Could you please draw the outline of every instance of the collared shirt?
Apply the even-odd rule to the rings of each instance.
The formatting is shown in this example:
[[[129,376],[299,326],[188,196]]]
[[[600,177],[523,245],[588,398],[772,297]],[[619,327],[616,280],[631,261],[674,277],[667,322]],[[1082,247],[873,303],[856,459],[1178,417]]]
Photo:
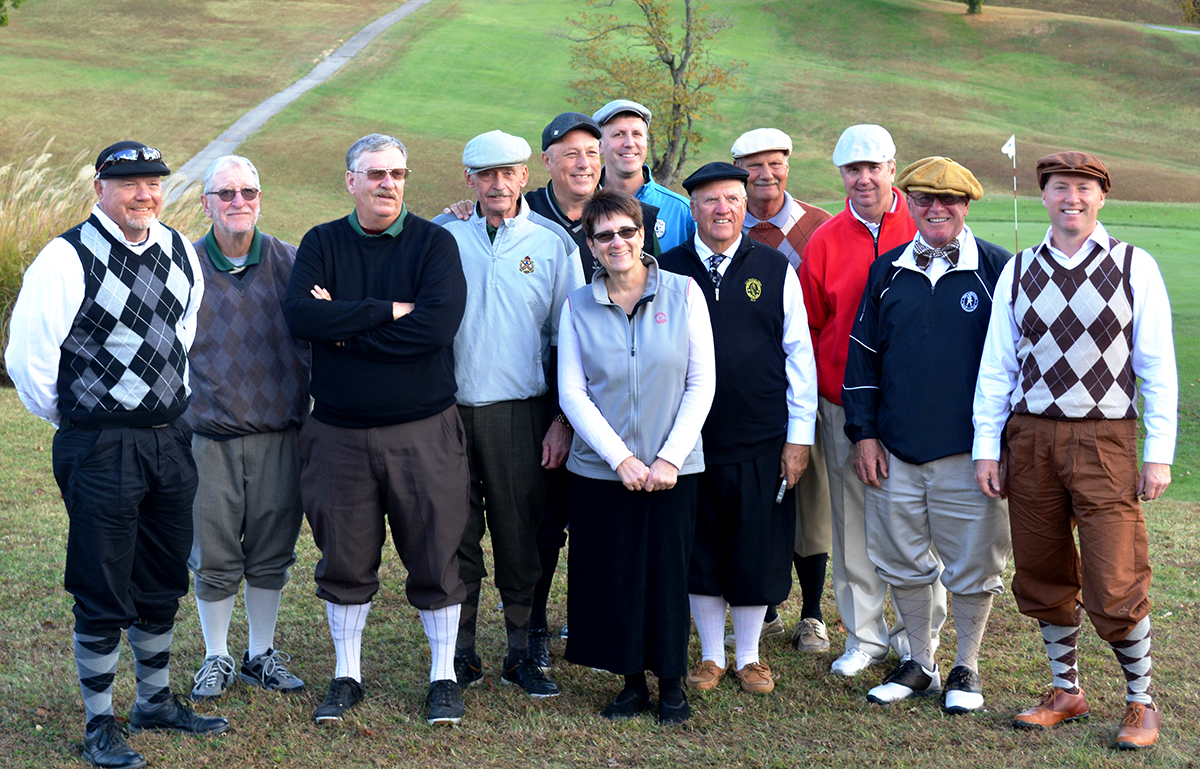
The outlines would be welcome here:
[[[86,286],[82,263],[74,248],[64,238],[56,237],[45,246],[25,273],[20,294],[13,310],[8,348],[5,352],[6,367],[21,400],[30,412],[58,427],[61,416],[58,407],[58,371],[62,345],[69,334],[85,298]],[[177,335],[186,350],[190,348],[196,333],[196,317],[203,294],[204,282],[198,258],[188,238],[181,238],[194,278],[188,305],[176,328]],[[171,238],[164,233],[165,226],[157,221],[152,224],[146,239],[140,243],[128,242],[119,226],[96,204],[90,212],[109,233],[136,254],[140,254],[165,237],[169,246]]]
[[[215,236],[214,228],[210,228],[204,239],[205,249],[210,260],[216,270],[223,272],[234,272],[258,264],[261,258],[261,233],[255,225],[251,246],[247,254],[236,262],[225,256],[221,250]]]
[[[690,201],[685,197],[656,182],[653,178],[648,165],[643,165],[643,184],[635,194],[636,198],[658,209],[658,217],[653,225],[654,233],[663,252],[684,242],[695,234],[696,226],[691,213]]]
[[[848,206],[849,210],[854,217],[867,226],[875,239],[878,239],[881,225],[879,222],[872,222],[862,217],[855,208],[851,200],[848,199]],[[900,203],[901,195],[893,194],[893,203],[887,213],[895,213]]]
[[[391,225],[383,231],[379,233],[368,233],[364,230],[359,221],[356,210],[352,211],[348,218],[350,226],[358,234],[365,237],[381,237],[385,235],[392,237],[398,236],[403,229],[405,219],[408,214],[406,204],[402,204],[402,208],[400,213]]]
[[[968,271],[977,269],[979,256],[977,243],[971,229],[964,224],[962,231],[955,238],[959,245],[959,257],[957,268],[942,258],[932,259],[928,268],[923,270],[915,262],[915,245],[919,242],[927,247],[932,248],[919,232],[913,242],[908,245],[900,256],[891,263],[895,266],[920,272],[929,278],[931,285],[936,286],[938,280],[948,272],[955,269]]]
[[[795,269],[785,270],[783,293],[783,347],[786,357],[785,372],[788,382],[787,392],[788,426],[786,439],[788,443],[811,446],[815,440],[815,415],[817,400],[816,370],[803,294]],[[697,255],[707,270],[709,259],[715,252],[705,244],[698,233],[692,238]],[[726,252],[728,256],[718,268],[718,273],[723,276],[729,268],[744,236],[740,235]]]
[[[1133,292],[1133,339],[1132,364],[1134,373],[1142,379],[1140,390],[1145,399],[1143,420],[1147,433],[1144,443],[1143,462],[1170,464],[1173,460],[1177,426],[1178,384],[1169,300],[1161,274],[1153,258],[1145,250],[1134,247],[1129,275],[1125,276]],[[998,460],[1003,429],[1011,410],[1011,397],[1018,384],[1021,369],[1016,353],[1021,334],[1011,303],[1015,258],[1006,265],[998,280],[974,400],[975,435],[972,458]],[[1103,225],[1098,224],[1076,253],[1070,257],[1050,244],[1052,228],[1035,251],[1043,250],[1066,270],[1078,266],[1090,256],[1094,245],[1108,252],[1110,237]],[[1031,249],[1022,254],[1027,265]]]

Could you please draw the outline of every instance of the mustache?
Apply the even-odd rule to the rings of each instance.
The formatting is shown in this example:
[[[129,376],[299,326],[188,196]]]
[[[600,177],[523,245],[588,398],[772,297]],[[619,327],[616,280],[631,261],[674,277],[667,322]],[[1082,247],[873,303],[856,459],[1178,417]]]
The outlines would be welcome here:
[[[399,197],[395,191],[386,189],[380,189],[373,194],[374,197],[378,197],[390,199],[397,199]]]

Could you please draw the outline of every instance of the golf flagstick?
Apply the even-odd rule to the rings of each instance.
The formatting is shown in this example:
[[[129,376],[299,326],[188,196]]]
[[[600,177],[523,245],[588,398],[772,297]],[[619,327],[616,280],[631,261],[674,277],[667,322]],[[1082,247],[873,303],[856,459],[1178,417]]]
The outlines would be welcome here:
[[[1014,253],[1019,253],[1019,242],[1017,212],[1017,183],[1016,156],[1015,133],[1007,141],[1000,150],[1012,159],[1013,167],[1014,218]]]

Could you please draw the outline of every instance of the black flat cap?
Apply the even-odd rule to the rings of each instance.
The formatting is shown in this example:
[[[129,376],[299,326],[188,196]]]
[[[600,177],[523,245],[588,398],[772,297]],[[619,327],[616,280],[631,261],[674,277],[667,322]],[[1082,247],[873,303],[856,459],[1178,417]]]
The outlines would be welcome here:
[[[682,185],[689,194],[696,188],[709,182],[730,179],[735,179],[745,184],[749,176],[748,172],[730,163],[722,161],[716,161],[707,164],[698,169],[683,181]]]
[[[101,151],[96,160],[95,167],[98,179],[140,176],[168,176],[171,171],[162,159],[160,151],[138,141],[126,140],[113,144]]]
[[[542,152],[558,141],[571,131],[578,129],[586,130],[598,139],[602,137],[602,133],[600,127],[592,117],[578,112],[567,112],[559,115],[546,126],[542,134]]]

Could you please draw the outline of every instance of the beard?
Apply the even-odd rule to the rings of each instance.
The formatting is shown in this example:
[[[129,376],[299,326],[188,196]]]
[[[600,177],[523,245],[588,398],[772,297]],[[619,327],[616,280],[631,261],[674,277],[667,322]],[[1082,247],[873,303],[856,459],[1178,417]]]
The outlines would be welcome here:
[[[125,227],[132,231],[148,231],[157,220],[156,214],[152,213],[143,213],[141,214],[127,214],[124,221]]]

